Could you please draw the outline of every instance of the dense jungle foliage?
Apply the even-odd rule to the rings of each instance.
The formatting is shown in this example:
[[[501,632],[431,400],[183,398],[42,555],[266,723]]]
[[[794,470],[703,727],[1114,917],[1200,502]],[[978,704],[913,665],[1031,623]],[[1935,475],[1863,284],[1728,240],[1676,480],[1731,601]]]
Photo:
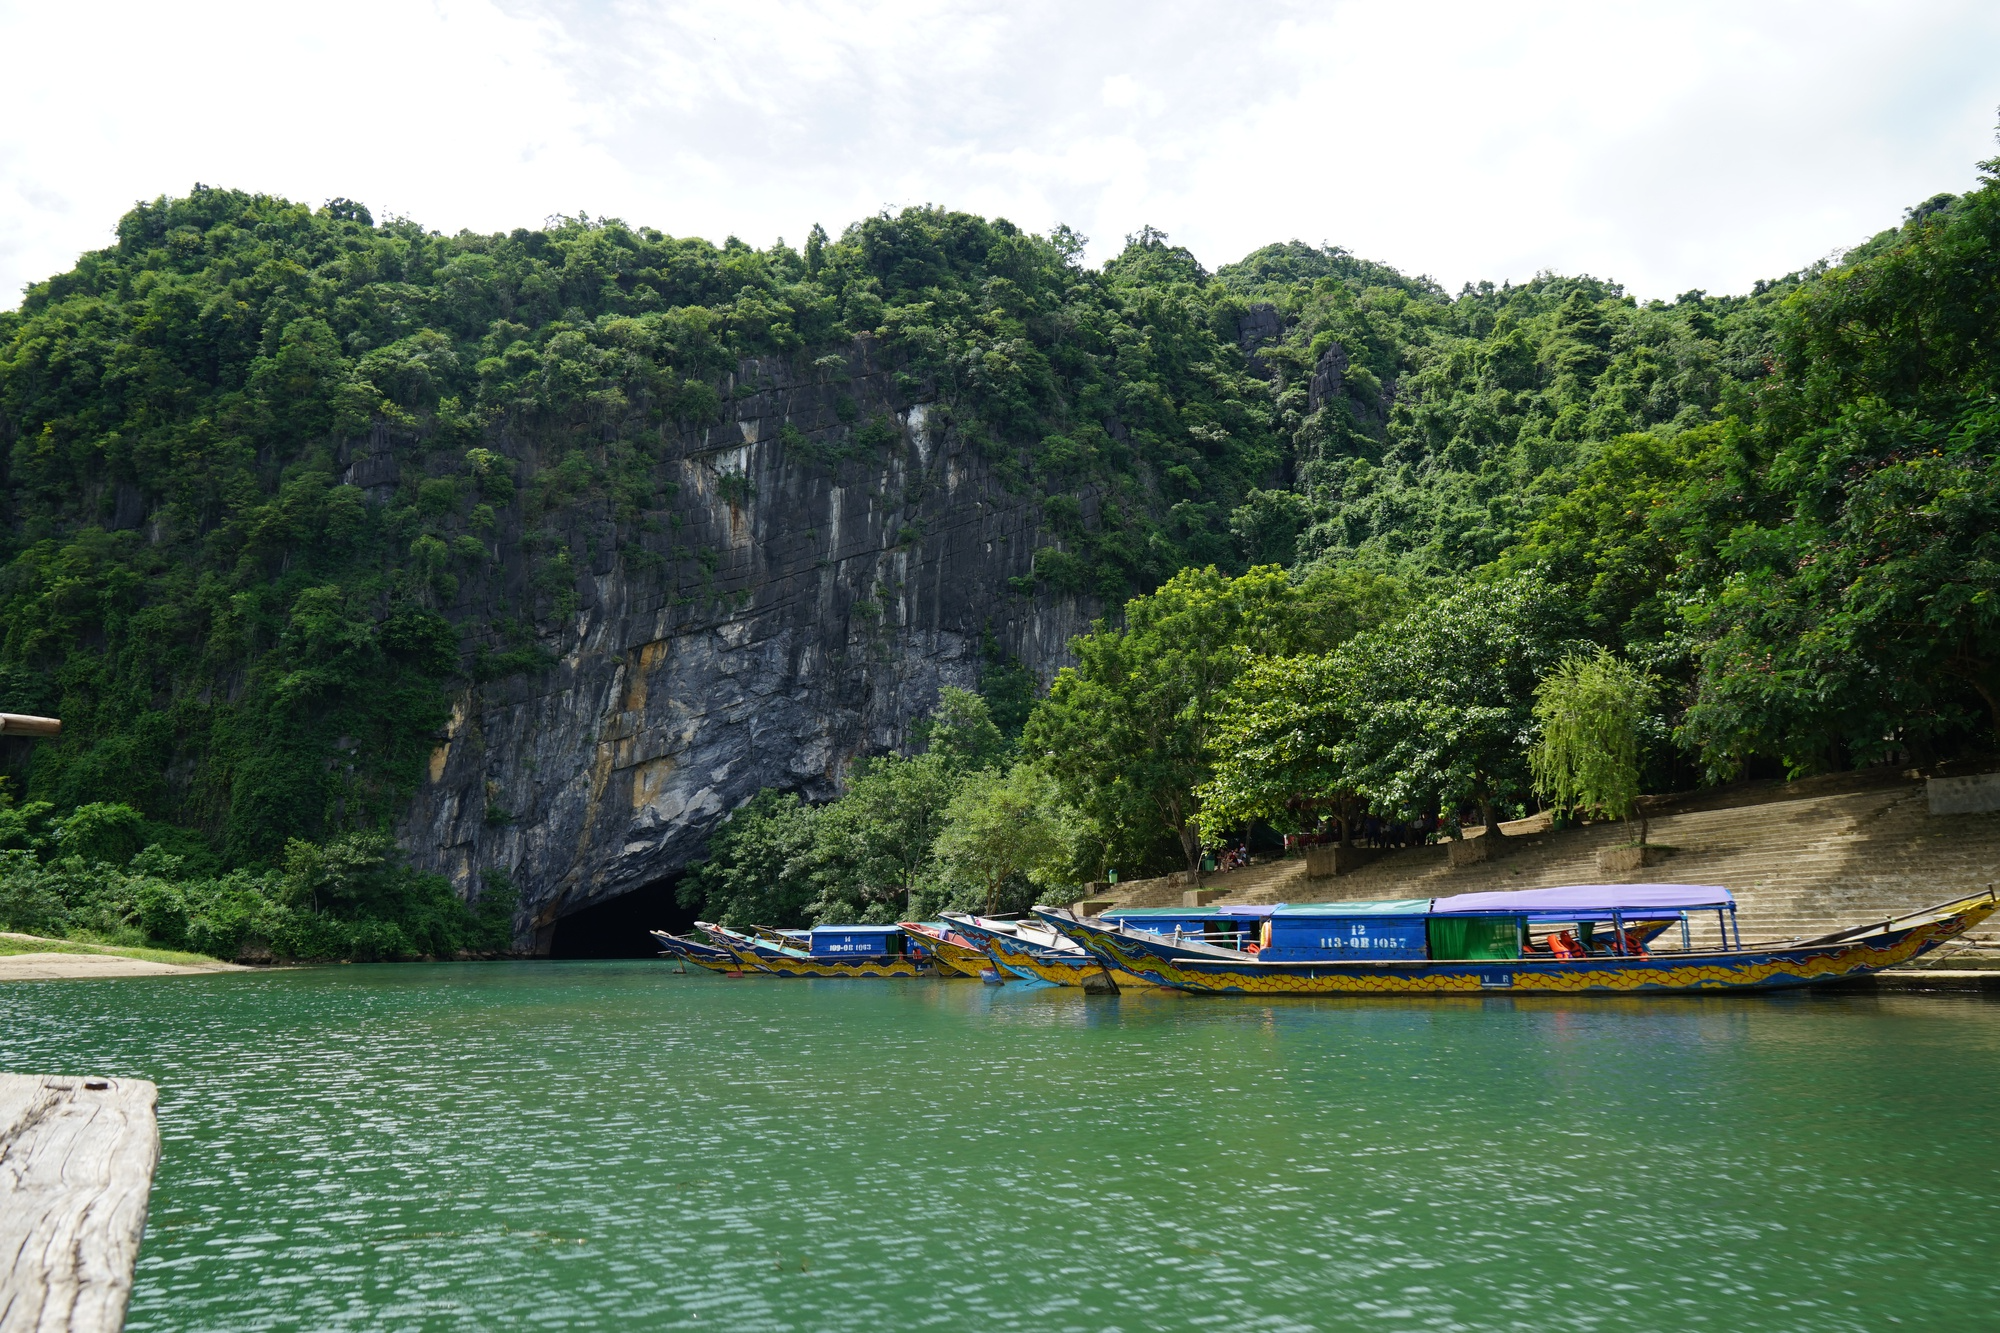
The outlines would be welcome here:
[[[1292,470],[1290,487],[1257,489],[1232,514],[1238,563],[1181,575],[1075,644],[1079,664],[1060,673],[1008,762],[1036,770],[1055,797],[1041,823],[1067,830],[1070,881],[1194,866],[1202,848],[1234,844],[1250,823],[1293,832],[1371,813],[1440,830],[1522,814],[1538,795],[1530,764],[1556,682],[1610,677],[1631,684],[1623,728],[1571,727],[1622,754],[1570,755],[1568,773],[1589,773],[1598,813],[1631,806],[1598,790],[1667,790],[1749,775],[1795,776],[1878,763],[1921,764],[1997,748],[2000,715],[2000,159],[1966,196],[1936,196],[1848,255],[1724,299],[1696,291],[1644,304],[1598,279],[1544,276],[1522,286],[1470,286],[1455,296],[1330,248],[1272,245],[1209,277],[1200,290],[1240,320]],[[998,899],[1010,906],[1057,896],[1023,872]],[[717,848],[725,863],[755,838],[748,826]],[[1046,839],[1034,820],[1015,820],[1024,840]]]
[[[223,868],[249,873],[280,864],[290,845],[383,828],[414,786],[455,680],[538,668],[573,608],[573,558],[560,519],[610,510],[621,546],[658,526],[673,489],[654,474],[679,428],[713,420],[743,358],[778,354],[846,368],[842,351],[862,332],[887,344],[907,394],[936,397],[933,419],[981,449],[1007,484],[1046,496],[1052,529],[1080,534],[1082,492],[1092,499],[1089,537],[1043,553],[1039,583],[1116,598],[1153,585],[1187,563],[1234,560],[1230,513],[1282,467],[1261,384],[1246,372],[1231,319],[1199,290],[1193,261],[1150,236],[1101,272],[1078,264],[1079,237],[1030,237],[1009,224],[929,208],[864,220],[834,240],[816,228],[802,250],[689,240],[583,217],[505,236],[441,236],[337,200],[317,210],[273,198],[201,188],[137,208],[120,221],[117,243],[29,291],[19,311],[0,315],[0,438],[6,445],[0,549],[0,709],[62,715],[66,736],[11,773],[57,811],[112,801],[185,831]],[[496,511],[514,506],[537,573],[521,596],[477,624],[445,618],[462,576],[495,560]],[[387,428],[410,440],[388,504],[338,482],[340,441]],[[489,436],[506,427],[555,441],[552,464],[521,486]],[[879,449],[893,434],[877,419],[853,421],[842,449]]]
[[[695,883],[714,913],[781,924],[945,901],[999,903],[1102,875],[1183,865],[1239,817],[1310,824],[1336,799],[1391,814],[1490,819],[1532,800],[1533,689],[1557,664],[1604,647],[1654,680],[1641,751],[1646,787],[1916,760],[1992,745],[2000,708],[1996,476],[2000,423],[2000,162],[1973,192],[1934,198],[1850,254],[1734,296],[1640,302],[1606,280],[1553,276],[1450,293],[1335,249],[1276,244],[1212,273],[1150,228],[1099,270],[1081,264],[1081,237],[917,208],[757,251],[581,217],[503,236],[441,236],[337,200],[320,209],[213,188],[135,208],[117,238],[1,315],[0,710],[61,713],[65,740],[13,762],[12,874],[50,883],[71,863],[187,888],[189,922],[230,882],[256,881],[269,908],[339,923],[415,921],[433,897],[373,843],[385,891],[302,898],[303,861],[380,833],[413,788],[453,682],[537,668],[571,606],[563,514],[609,509],[622,548],[672,502],[654,467],[675,431],[714,419],[744,357],[775,354],[836,368],[857,334],[880,340],[904,386],[1042,505],[1047,539],[1018,595],[1084,593],[1118,607],[1031,713],[1020,673],[995,664],[983,722],[947,699],[938,735],[984,739],[858,763],[846,799],[818,810],[769,792],[725,826]],[[448,619],[460,579],[494,560],[496,515],[513,507],[537,571],[512,604]],[[376,429],[410,442],[386,504],[337,481],[339,444]],[[150,832],[122,862],[64,850],[66,821],[115,804]],[[137,888],[7,892],[76,904],[73,928],[149,931]],[[558,441],[554,464],[525,479],[487,444],[504,428]],[[1232,756],[1285,755],[1299,786],[1247,781]],[[885,424],[855,419],[851,448],[880,448]],[[495,917],[461,905],[462,949]]]

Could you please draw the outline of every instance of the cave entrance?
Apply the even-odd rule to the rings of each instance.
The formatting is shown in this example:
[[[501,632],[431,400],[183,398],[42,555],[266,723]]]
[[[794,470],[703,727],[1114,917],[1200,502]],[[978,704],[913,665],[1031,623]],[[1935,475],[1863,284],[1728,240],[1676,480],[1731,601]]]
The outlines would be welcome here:
[[[678,876],[664,879],[563,916],[555,922],[548,957],[560,959],[652,958],[661,951],[649,933],[654,928],[682,934],[691,930],[696,912],[677,902]]]

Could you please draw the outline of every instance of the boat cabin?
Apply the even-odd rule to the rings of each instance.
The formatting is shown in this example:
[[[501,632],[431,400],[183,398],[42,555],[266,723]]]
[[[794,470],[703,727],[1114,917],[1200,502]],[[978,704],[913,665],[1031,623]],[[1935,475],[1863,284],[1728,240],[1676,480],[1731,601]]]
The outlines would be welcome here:
[[[1728,889],[1715,885],[1625,884],[1564,886],[1552,888],[1464,894],[1432,900],[1430,915],[1433,959],[1618,956],[1640,955],[1651,940],[1678,924],[1682,951],[1692,950],[1691,914],[1715,912],[1720,947],[1742,946],[1734,898]]]
[[[1168,937],[1178,943],[1190,941],[1226,948],[1240,948],[1260,942],[1264,920],[1276,909],[1268,904],[1207,907],[1113,907],[1105,909],[1099,919],[1107,924]]]
[[[899,956],[906,951],[907,938],[899,925],[838,925],[813,927],[809,934],[809,952],[813,957],[838,959]]]
[[[1258,955],[1267,961],[1424,959],[1432,956],[1429,950],[1429,898],[1365,902],[1280,905],[1269,915],[1269,926]]]
[[[1633,955],[1644,952],[1648,941],[1679,924],[1682,949],[1691,948],[1690,913],[1715,911],[1722,947],[1728,947],[1736,926],[1734,898],[1726,888],[1701,885],[1587,885],[1414,899],[1200,908],[1111,908],[1102,913],[1104,923],[1172,938],[1175,943],[1194,943],[1251,953],[1268,962],[1375,961],[1469,961]]]

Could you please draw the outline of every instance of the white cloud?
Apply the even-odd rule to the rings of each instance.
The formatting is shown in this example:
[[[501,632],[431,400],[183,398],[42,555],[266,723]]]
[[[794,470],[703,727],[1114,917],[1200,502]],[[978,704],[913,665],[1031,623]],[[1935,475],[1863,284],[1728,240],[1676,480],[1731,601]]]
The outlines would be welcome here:
[[[1543,267],[1619,278],[1644,295],[1742,288],[1864,238],[1931,193],[1970,186],[2000,102],[2000,8],[1948,0],[1635,6],[1588,3],[1110,3],[1059,6],[1050,0],[746,0],[728,5],[687,0],[347,0],[343,3],[53,6],[0,1],[0,48],[10,52],[10,113],[0,134],[0,301],[102,243],[133,199],[183,191],[197,179],[317,202],[339,194],[446,229],[505,229],[580,210],[717,238],[733,232],[760,243],[909,203],[932,202],[1008,216],[1038,230],[1065,220],[1093,237],[1101,259],[1144,222],[1164,228],[1214,266],[1273,239],[1325,240],[1446,282],[1527,277]]]

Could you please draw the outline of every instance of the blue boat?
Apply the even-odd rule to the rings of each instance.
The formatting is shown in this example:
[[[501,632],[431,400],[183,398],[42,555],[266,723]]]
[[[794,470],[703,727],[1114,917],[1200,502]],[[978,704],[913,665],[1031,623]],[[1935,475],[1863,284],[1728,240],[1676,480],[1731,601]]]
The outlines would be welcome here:
[[[1039,917],[1113,970],[1167,987],[1203,993],[1354,995],[1656,993],[1795,988],[1854,978],[1907,962],[1970,930],[2000,908],[1994,891],[1814,938],[1743,944],[1733,894],[1718,885],[1592,885],[1390,901],[1277,905],[1265,915],[1254,939],[1227,946],[1192,938],[1189,931],[1144,929],[1129,910],[1117,920],[1079,917],[1066,909],[1036,908]],[[1715,913],[1718,943],[1695,948],[1691,919]],[[1653,947],[1678,924],[1678,947]]]
[[[765,928],[743,931],[699,921],[696,926],[718,947],[733,955],[742,970],[785,977],[872,978],[935,976],[938,971],[922,948],[912,949],[907,935],[896,925],[824,925],[800,932],[781,932]]]
[[[734,955],[714,944],[660,930],[649,932],[661,946],[663,955],[694,963],[710,971],[727,972],[740,970],[740,964]]]

